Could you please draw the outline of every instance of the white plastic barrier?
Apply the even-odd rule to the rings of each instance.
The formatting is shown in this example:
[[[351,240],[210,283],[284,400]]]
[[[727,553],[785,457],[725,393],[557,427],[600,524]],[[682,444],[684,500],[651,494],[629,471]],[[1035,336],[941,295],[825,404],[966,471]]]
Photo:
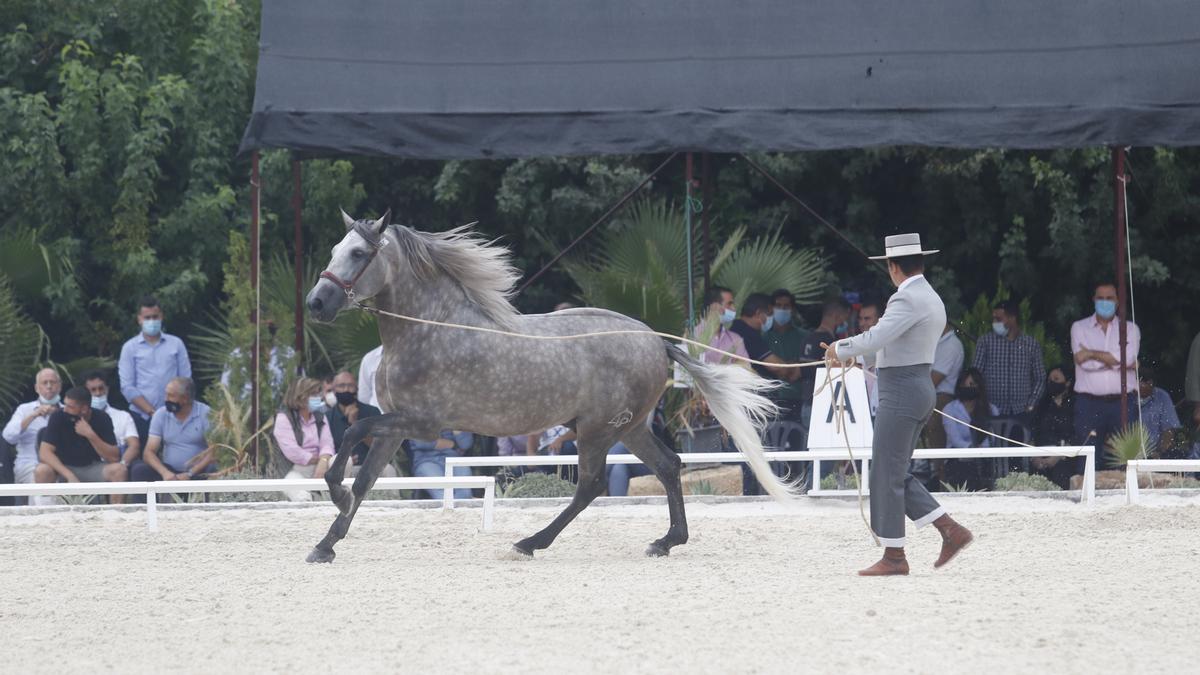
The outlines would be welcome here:
[[[1048,456],[1071,457],[1085,456],[1085,466],[1081,503],[1092,504],[1095,496],[1095,463],[1093,446],[1048,446],[1031,448],[1025,447],[934,449],[918,449],[914,453],[913,459],[963,459],[1009,457],[1043,457]],[[475,456],[447,458],[445,468],[447,478],[451,478],[455,467],[489,466],[494,467],[517,466],[551,466],[578,465],[577,455],[533,455],[529,456]],[[769,461],[808,461],[814,464],[813,475],[817,477],[821,461],[846,461],[852,458],[846,450],[822,450],[818,451],[778,451],[764,453]],[[721,452],[717,453],[679,453],[682,463],[742,463],[746,458],[739,452]],[[862,460],[862,475],[864,494],[868,494],[870,452],[853,452],[854,460]],[[606,456],[606,464],[624,464],[643,463],[636,456],[624,454]],[[815,496],[854,492],[846,490],[818,490],[808,492]],[[454,508],[454,495],[447,490],[443,498],[445,508]]]
[[[1137,473],[1200,471],[1200,460],[1129,460],[1126,465],[1126,489],[1127,503],[1132,504],[1138,502],[1140,497]]]
[[[323,491],[329,488],[323,479],[220,479],[211,480],[146,482],[33,483],[27,484],[0,484],[0,496],[42,496],[140,494],[146,495],[147,525],[150,531],[158,531],[157,494],[204,493],[280,492],[287,490]],[[483,531],[491,530],[494,518],[495,480],[488,476],[458,477],[382,477],[377,479],[372,490],[385,490],[443,489],[446,494],[453,495],[453,488],[482,488],[484,492],[483,517]],[[353,485],[354,478],[347,478],[342,484],[349,488]]]

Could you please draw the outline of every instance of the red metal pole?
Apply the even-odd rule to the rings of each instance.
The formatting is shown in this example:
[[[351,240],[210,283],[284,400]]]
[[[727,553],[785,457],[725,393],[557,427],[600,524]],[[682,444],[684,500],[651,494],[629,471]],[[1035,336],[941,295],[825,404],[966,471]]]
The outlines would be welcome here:
[[[1121,377],[1121,422],[1123,429],[1129,423],[1127,406],[1128,396],[1126,351],[1127,339],[1126,309],[1127,305],[1126,268],[1126,227],[1125,210],[1126,206],[1124,161],[1125,155],[1124,148],[1114,147],[1112,151],[1113,158],[1116,261],[1118,302],[1119,349],[1119,362]]]
[[[250,284],[253,289],[257,289],[259,272],[260,209],[261,185],[259,169],[260,157],[256,150],[252,155],[251,200],[250,261]],[[251,320],[255,330],[253,347],[251,357],[251,415],[252,423],[251,434],[260,428],[259,393],[259,358],[260,352],[258,295],[256,290],[254,294],[255,299],[251,312]],[[257,469],[259,457],[259,445],[257,435],[252,442],[252,465]]]
[[[303,374],[305,361],[304,354],[304,322],[303,285],[304,281],[303,268],[304,263],[303,252],[302,223],[302,185],[301,162],[297,159],[293,159],[292,163],[293,185],[293,193],[292,206],[294,213],[294,248],[295,306],[294,315],[295,319],[294,328],[295,333],[294,346],[297,359],[297,374]]]
[[[710,154],[706,152],[702,154],[701,175],[703,198],[701,217],[702,229],[702,243],[701,262],[704,272],[704,286],[706,291],[711,284],[710,267],[712,254],[710,228],[710,215],[714,190],[714,182],[715,178],[711,168]]]

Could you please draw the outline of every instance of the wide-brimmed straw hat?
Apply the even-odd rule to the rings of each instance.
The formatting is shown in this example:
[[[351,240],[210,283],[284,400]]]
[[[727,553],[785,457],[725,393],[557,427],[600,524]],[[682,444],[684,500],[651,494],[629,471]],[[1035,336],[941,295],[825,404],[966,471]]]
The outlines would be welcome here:
[[[905,234],[893,235],[885,237],[885,255],[868,257],[873,260],[879,260],[916,255],[931,255],[939,252],[939,250],[922,250],[920,235],[916,233],[909,233]]]

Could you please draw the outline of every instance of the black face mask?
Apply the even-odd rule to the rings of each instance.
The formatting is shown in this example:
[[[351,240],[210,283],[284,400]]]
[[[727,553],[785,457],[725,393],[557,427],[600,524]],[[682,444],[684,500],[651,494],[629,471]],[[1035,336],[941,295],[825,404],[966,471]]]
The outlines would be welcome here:
[[[1057,396],[1065,392],[1067,388],[1067,384],[1064,382],[1048,381],[1046,385],[1046,391],[1051,396]]]
[[[956,389],[956,395],[958,399],[965,401],[975,401],[979,396],[979,390],[977,387],[965,386],[961,386]]]
[[[165,402],[165,407],[169,413],[178,413],[181,409],[181,405],[176,402],[169,400]]]
[[[338,404],[342,406],[347,406],[356,402],[357,392],[336,392],[335,394]]]

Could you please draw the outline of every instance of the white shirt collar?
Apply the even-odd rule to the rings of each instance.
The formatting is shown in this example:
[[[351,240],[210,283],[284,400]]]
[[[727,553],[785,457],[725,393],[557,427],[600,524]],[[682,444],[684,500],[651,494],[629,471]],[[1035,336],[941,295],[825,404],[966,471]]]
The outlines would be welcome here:
[[[918,279],[923,279],[923,274],[917,274],[906,279],[899,285],[897,291],[901,291],[907,286],[911,283]]]

